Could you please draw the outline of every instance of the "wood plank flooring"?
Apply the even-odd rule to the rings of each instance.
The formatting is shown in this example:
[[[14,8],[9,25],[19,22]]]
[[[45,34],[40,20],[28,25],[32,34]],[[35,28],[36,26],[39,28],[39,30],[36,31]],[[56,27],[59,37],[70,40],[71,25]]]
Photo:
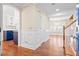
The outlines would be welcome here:
[[[3,41],[2,46],[3,46],[2,53],[3,51],[2,55],[5,56],[63,56],[64,55],[63,52],[63,40],[62,36],[56,35],[53,36],[51,35],[48,40],[48,41],[42,43],[40,47],[39,46],[36,50],[32,50],[28,48],[23,48],[25,47],[18,46],[14,44],[13,40],[9,41]],[[69,52],[73,55],[75,54],[71,52],[73,52],[70,48]]]

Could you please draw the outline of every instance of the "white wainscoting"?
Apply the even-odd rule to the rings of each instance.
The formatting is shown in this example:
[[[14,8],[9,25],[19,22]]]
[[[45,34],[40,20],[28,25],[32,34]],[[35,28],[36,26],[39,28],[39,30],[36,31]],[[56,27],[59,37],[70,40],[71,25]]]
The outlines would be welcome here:
[[[27,48],[33,49],[34,50],[38,48],[42,43],[47,41],[50,34],[50,32],[42,31],[29,31],[27,32],[23,31],[22,34],[23,34],[22,37],[23,39],[21,41],[21,46]]]

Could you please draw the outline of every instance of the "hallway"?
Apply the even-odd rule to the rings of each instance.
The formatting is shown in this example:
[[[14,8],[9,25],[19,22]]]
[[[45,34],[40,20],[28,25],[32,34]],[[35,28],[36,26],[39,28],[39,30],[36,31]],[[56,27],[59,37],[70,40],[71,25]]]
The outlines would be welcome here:
[[[73,50],[74,50],[74,48],[71,44],[65,44],[70,47],[66,47],[64,43],[65,43],[67,39],[68,40],[68,42],[66,43],[70,43],[72,39],[72,42],[74,37],[75,37],[76,29],[75,31],[76,26],[75,24],[69,27],[67,31],[67,32],[64,32],[64,31],[63,27],[67,26],[69,24],[74,20],[75,20],[75,4],[71,3],[73,4],[48,4],[50,3],[44,4],[41,3],[37,4],[32,4],[28,3],[30,4],[4,4],[3,7],[3,13],[4,11],[3,16],[4,14],[3,21],[3,37],[2,48],[3,46],[2,53],[3,51],[2,55],[8,55],[13,56],[11,55],[18,56],[16,55],[21,56],[61,56],[68,55],[72,56],[76,55]],[[66,34],[67,36],[67,37],[66,39]],[[10,11],[7,10],[9,9]],[[64,36],[65,38],[62,37]],[[65,34],[63,33],[65,33],[67,33]],[[72,50],[71,48],[72,46]]]

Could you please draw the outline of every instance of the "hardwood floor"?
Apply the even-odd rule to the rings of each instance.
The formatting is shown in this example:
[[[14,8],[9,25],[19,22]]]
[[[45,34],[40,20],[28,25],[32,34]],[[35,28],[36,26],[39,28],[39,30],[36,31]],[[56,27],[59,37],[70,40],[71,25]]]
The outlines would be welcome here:
[[[14,44],[13,40],[9,41],[3,41],[2,46],[3,46],[2,53],[3,51],[2,55],[5,56],[63,56],[64,55],[63,52],[63,40],[62,36],[56,35],[54,36],[50,36],[48,40],[48,41],[42,43],[40,47],[39,46],[36,50],[32,50],[28,48],[23,48],[25,47],[18,46]],[[67,51],[69,52],[73,55],[75,54],[71,52],[74,52],[71,50]]]

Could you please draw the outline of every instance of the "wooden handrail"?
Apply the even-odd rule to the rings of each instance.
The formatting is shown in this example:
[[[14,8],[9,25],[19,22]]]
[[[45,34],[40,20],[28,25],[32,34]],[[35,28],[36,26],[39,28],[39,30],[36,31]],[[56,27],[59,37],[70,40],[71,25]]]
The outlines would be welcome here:
[[[66,29],[74,23],[77,21],[75,19],[74,21],[65,27],[65,29]]]
[[[77,21],[75,20],[73,21],[69,24],[67,26],[63,26],[63,44],[64,54],[66,57],[66,36],[65,38],[66,32],[64,31],[74,23]]]

